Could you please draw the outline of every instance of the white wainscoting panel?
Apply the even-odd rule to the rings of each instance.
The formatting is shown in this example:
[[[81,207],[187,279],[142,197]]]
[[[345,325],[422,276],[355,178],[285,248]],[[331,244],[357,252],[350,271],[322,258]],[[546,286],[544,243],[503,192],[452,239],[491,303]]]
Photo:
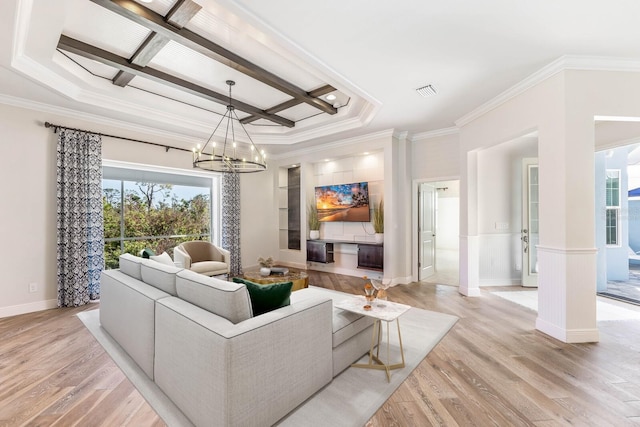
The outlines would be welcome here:
[[[519,241],[519,235],[514,233],[504,233],[500,234],[487,234],[479,235],[479,282],[480,286],[500,286],[521,285],[521,272],[517,270],[517,266],[522,264],[517,258],[521,256],[518,248],[513,241]]]
[[[600,341],[596,321],[596,248],[574,249],[553,248],[538,246],[539,267],[538,286],[539,291],[538,314],[535,328],[563,342],[571,343]]]

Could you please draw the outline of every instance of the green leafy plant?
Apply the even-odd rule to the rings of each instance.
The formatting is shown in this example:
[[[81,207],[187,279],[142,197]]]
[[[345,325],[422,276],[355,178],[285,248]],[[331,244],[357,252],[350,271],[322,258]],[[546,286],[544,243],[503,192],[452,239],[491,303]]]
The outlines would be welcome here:
[[[373,213],[371,222],[374,229],[375,233],[384,233],[384,202],[382,199],[377,206],[374,205]]]
[[[307,208],[307,217],[309,230],[313,230],[320,231],[320,223],[317,208],[314,201],[310,201]]]

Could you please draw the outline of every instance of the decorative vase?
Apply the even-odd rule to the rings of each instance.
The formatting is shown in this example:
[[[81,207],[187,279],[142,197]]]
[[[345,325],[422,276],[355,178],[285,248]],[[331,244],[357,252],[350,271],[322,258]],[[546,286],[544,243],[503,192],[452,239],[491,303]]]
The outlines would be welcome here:
[[[383,243],[384,237],[384,233],[375,233],[375,242],[378,243]]]
[[[320,237],[320,233],[319,230],[310,230],[310,239],[313,240],[318,239]]]
[[[260,270],[260,275],[264,277],[269,276],[271,273],[271,269],[266,267],[261,267]]]

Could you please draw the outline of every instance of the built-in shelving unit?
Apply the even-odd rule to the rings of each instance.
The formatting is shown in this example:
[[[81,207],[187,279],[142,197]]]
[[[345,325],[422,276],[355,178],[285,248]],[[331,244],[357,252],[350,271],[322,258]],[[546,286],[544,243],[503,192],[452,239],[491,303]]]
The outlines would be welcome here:
[[[292,168],[281,168],[279,172],[278,191],[279,240],[279,245],[280,249],[288,249],[301,250],[301,223],[300,219],[301,215],[300,206],[300,167],[294,167]]]

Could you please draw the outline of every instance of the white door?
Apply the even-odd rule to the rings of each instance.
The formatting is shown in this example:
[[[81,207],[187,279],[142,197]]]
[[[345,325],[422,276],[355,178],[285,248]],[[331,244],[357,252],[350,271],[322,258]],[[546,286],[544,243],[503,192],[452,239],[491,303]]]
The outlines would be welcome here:
[[[539,217],[538,213],[539,195],[538,162],[536,158],[525,158],[523,161],[523,172],[522,211],[523,215],[522,222],[521,236],[522,246],[522,285],[526,287],[537,287],[538,268],[537,247],[539,240]]]
[[[436,190],[434,186],[426,183],[421,183],[419,190],[419,210],[418,214],[419,218],[419,280],[424,280],[435,273],[435,260],[436,236],[435,229],[436,207]]]

